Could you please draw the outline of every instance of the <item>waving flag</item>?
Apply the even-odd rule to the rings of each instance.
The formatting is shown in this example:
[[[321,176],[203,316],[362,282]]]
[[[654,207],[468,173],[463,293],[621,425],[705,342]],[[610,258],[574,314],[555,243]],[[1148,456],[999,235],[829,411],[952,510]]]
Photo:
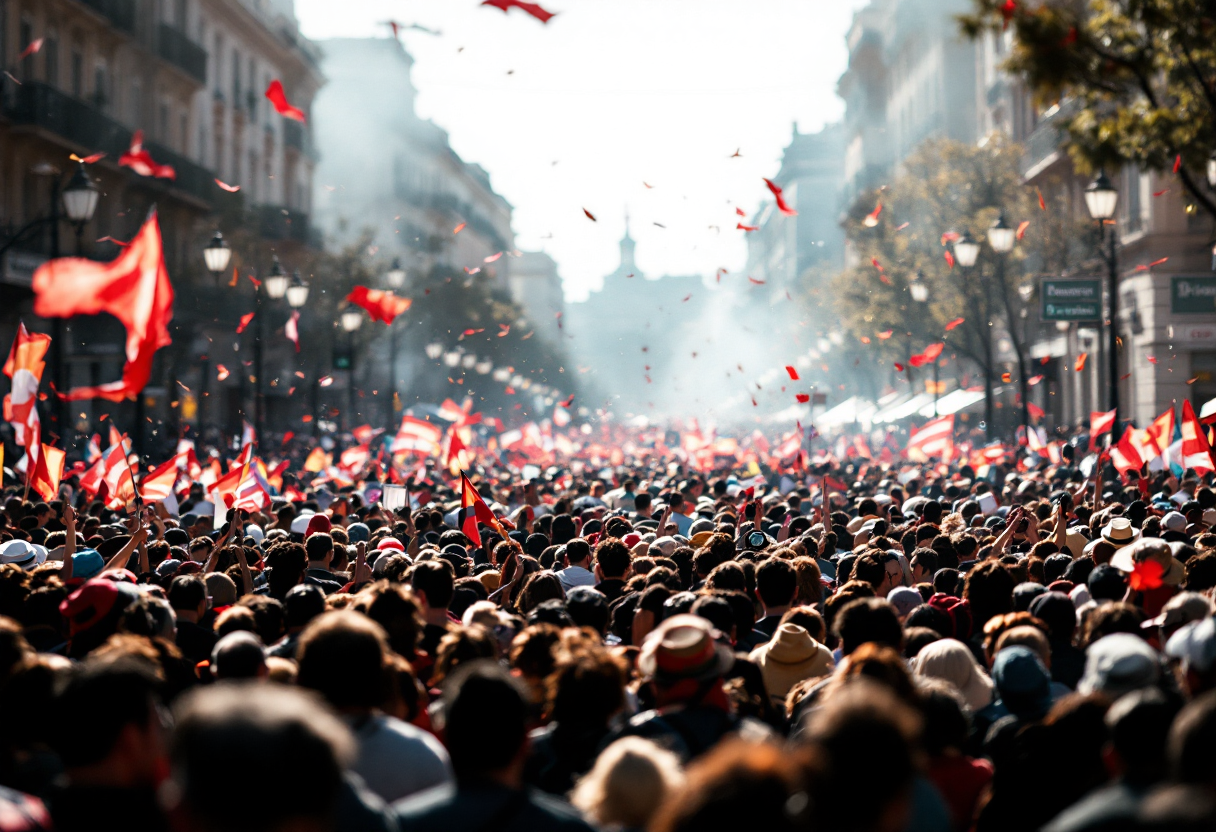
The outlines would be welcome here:
[[[118,165],[128,167],[141,176],[174,180],[177,175],[172,165],[164,165],[156,163],[147,150],[143,146],[143,130],[136,130],[132,137],[128,150],[119,157]]]
[[[1189,400],[1183,400],[1181,425],[1182,436],[1181,455],[1183,468],[1201,473],[1216,471],[1211,454],[1211,450],[1202,426],[1199,422]]]
[[[164,264],[162,242],[156,215],[154,210],[131,243],[108,265],[81,258],[58,258],[43,264],[33,273],[34,313],[42,317],[67,317],[107,312],[122,322],[126,330],[126,360],[121,381],[70,391],[65,398],[72,401],[95,398],[117,401],[134,398],[144,389],[150,376],[155,351],[172,343],[167,326],[172,318],[173,290]]]
[[[174,487],[180,473],[181,466],[185,464],[186,453],[179,453],[141,478],[140,493],[145,502],[151,503],[162,502],[174,494]]]
[[[391,324],[397,316],[408,310],[412,303],[411,299],[399,297],[390,291],[369,289],[363,286],[356,286],[345,299],[349,302],[366,310],[373,321],[380,321],[386,324]]]
[[[1091,412],[1091,418],[1089,448],[1091,450],[1096,450],[1098,446],[1097,439],[1100,435],[1111,433],[1116,420],[1117,410],[1112,410],[1108,412]]]
[[[30,488],[39,494],[48,503],[57,499],[60,481],[63,474],[66,452],[53,446],[42,445],[29,481]]]
[[[1124,432],[1119,442],[1110,448],[1109,454],[1111,462],[1121,476],[1126,474],[1130,471],[1138,471],[1144,464],[1132,436],[1137,432],[1129,426]]]
[[[952,414],[928,422],[919,429],[914,429],[906,449],[908,457],[917,461],[924,461],[935,456],[947,461],[953,456],[954,448],[953,436],[954,418]]]
[[[408,416],[404,416],[398,432],[390,448],[391,453],[413,452],[425,456],[436,455],[440,454],[440,445],[443,435],[442,429],[435,424]]]
[[[40,446],[40,419],[37,409],[37,393],[45,366],[44,358],[51,341],[50,336],[39,333],[29,333],[24,324],[19,322],[18,330],[3,371],[12,380],[11,391],[4,399],[3,407],[5,420],[13,424],[15,441],[25,449],[32,459],[37,459]]]
[[[1169,409],[1156,418],[1146,430],[1156,449],[1156,455],[1163,455],[1174,442],[1175,424],[1175,412],[1172,404]]]
[[[481,543],[481,538],[477,527],[479,523],[492,527],[506,540],[506,535],[496,517],[462,471],[461,476],[461,508],[458,513],[458,526],[465,535],[479,547]]]

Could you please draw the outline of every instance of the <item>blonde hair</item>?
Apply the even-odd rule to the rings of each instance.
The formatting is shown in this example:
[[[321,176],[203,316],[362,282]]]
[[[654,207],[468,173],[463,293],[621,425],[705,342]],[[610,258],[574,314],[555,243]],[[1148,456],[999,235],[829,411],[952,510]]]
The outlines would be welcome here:
[[[685,774],[677,756],[651,741],[638,737],[625,737],[612,743],[598,757],[593,768],[579,780],[570,794],[571,803],[582,812],[593,825],[644,828],[666,798],[682,786]]]

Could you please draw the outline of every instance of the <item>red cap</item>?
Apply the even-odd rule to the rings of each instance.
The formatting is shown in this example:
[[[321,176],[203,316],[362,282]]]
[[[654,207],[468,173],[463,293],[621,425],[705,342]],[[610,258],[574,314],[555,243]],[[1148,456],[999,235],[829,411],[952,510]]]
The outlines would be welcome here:
[[[394,549],[400,551],[405,551],[405,548],[401,541],[393,537],[386,537],[377,544],[377,550]]]
[[[332,525],[329,517],[323,514],[313,514],[307,526],[305,534],[306,539],[310,536],[317,533],[330,533],[332,529]]]

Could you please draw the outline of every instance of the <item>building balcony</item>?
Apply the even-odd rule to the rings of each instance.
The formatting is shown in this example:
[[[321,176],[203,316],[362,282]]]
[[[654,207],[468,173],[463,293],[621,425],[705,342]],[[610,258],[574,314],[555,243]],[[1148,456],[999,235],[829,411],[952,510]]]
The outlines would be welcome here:
[[[1021,172],[1024,177],[1032,177],[1041,171],[1051,159],[1060,150],[1065,138],[1060,126],[1077,111],[1074,103],[1066,101],[1040,119],[1023,142],[1023,157],[1021,163]]]
[[[113,26],[130,34],[134,34],[136,29],[136,0],[78,0],[83,4],[109,20]]]
[[[267,240],[291,241],[304,245],[313,245],[317,243],[317,236],[312,227],[308,213],[294,211],[275,205],[259,205],[252,208],[260,235]]]
[[[158,32],[157,52],[161,58],[177,67],[201,84],[206,84],[207,52],[188,38],[183,32],[168,24],[161,23]]]
[[[130,145],[132,132],[104,114],[93,105],[63,93],[44,83],[29,81],[3,97],[2,112],[15,126],[28,127],[54,134],[71,148],[89,152],[103,151],[112,159],[117,159]],[[173,165],[176,173],[176,180],[147,180],[182,192],[207,205],[214,190],[212,173],[181,155],[157,143],[148,141],[145,145],[157,163]]]
[[[308,127],[294,120],[283,120],[283,141],[285,146],[296,150],[302,155],[307,156],[316,160],[317,156]]]

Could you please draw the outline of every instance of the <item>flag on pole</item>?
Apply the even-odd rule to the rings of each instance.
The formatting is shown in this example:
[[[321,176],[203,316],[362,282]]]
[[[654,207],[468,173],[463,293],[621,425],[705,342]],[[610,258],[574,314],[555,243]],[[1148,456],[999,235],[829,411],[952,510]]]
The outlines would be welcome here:
[[[45,367],[45,356],[51,342],[50,336],[40,333],[29,333],[23,322],[18,325],[18,330],[3,371],[12,380],[10,393],[5,396],[3,404],[4,418],[12,424],[14,429],[14,439],[34,460],[38,456],[40,445],[40,419],[37,408],[37,396],[41,378]]]
[[[1111,433],[1114,424],[1116,419],[1117,411],[1112,410],[1107,412],[1091,412],[1090,438],[1089,445],[1089,450],[1096,450],[1098,446],[1097,440],[1100,435]]]
[[[1135,430],[1129,426],[1124,432],[1119,442],[1110,448],[1110,457],[1112,464],[1122,477],[1130,471],[1139,471],[1144,463],[1134,439]]]
[[[1213,463],[1209,443],[1189,400],[1184,400],[1182,408],[1181,431],[1182,435],[1181,458],[1183,469],[1193,470],[1199,473],[1216,471],[1216,467]]]
[[[1158,455],[1163,455],[1174,442],[1175,424],[1175,412],[1172,404],[1169,409],[1156,418],[1150,426],[1146,429],[1153,442]]]
[[[440,452],[440,445],[443,435],[443,430],[435,424],[408,416],[404,416],[398,432],[390,448],[391,453],[413,452],[423,456],[437,456]]]
[[[174,488],[180,473],[180,469],[185,453],[179,453],[141,478],[140,493],[144,501],[148,503],[165,502],[168,497],[174,494]]]
[[[48,503],[57,499],[60,482],[64,468],[66,452],[53,446],[42,445],[30,479],[30,488],[36,492]]]
[[[458,526],[465,535],[478,546],[481,546],[481,538],[477,527],[480,522],[493,528],[506,540],[506,535],[496,517],[469,480],[465,474],[461,471],[461,507],[458,513]]]

